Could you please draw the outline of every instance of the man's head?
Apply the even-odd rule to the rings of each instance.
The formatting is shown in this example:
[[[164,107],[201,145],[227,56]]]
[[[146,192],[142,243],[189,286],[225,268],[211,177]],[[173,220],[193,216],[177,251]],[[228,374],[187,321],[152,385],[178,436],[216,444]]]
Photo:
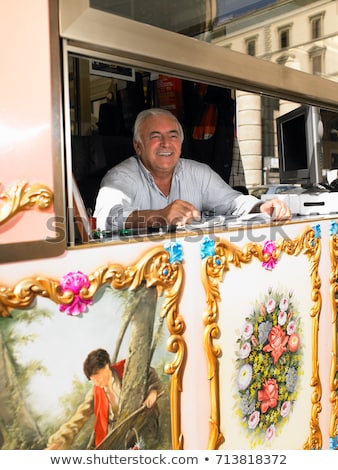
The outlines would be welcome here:
[[[84,373],[86,377],[90,380],[96,385],[102,387],[106,386],[112,375],[111,370],[111,363],[109,355],[107,351],[103,349],[97,349],[90,352],[84,362],[83,367]]]
[[[184,136],[182,126],[172,113],[164,109],[156,108],[152,108],[143,111],[137,116],[134,127],[134,137],[133,142],[136,153],[140,158],[147,169],[155,176],[160,176],[167,173],[172,174],[174,168],[181,154],[181,149]]]
[[[140,112],[137,117],[134,124],[134,140],[139,141],[140,139],[140,128],[142,125],[142,123],[150,117],[155,117],[155,118],[163,116],[167,117],[175,121],[179,130],[179,134],[182,144],[184,139],[184,134],[183,129],[180,123],[174,115],[169,111],[165,109],[159,108],[150,108]]]

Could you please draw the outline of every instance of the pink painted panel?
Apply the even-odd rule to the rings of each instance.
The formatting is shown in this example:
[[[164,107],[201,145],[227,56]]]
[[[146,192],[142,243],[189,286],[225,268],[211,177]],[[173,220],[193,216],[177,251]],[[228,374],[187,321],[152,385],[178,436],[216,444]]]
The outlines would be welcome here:
[[[50,50],[49,11],[49,0],[36,0],[29,2],[22,0],[5,0],[0,3],[1,28],[0,33],[2,64],[0,95],[0,193],[5,194],[18,183],[25,182],[29,185],[36,184],[45,185],[54,193],[53,133],[52,110],[51,55]],[[48,228],[48,220],[56,214],[54,205],[47,210],[40,210],[35,204],[32,208],[19,212],[0,226],[0,244],[44,240],[48,237],[55,237],[55,233]],[[0,210],[5,201],[2,197],[0,201]]]

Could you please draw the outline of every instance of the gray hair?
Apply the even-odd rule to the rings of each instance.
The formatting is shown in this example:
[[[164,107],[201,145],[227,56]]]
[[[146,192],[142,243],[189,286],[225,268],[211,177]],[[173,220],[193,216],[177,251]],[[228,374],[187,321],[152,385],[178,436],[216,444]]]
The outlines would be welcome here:
[[[163,115],[168,117],[177,123],[179,131],[179,135],[182,143],[184,139],[184,134],[182,126],[174,114],[167,110],[162,108],[150,108],[140,112],[137,117],[134,124],[134,131],[133,136],[135,141],[140,142],[140,127],[144,121],[150,117],[155,117]]]

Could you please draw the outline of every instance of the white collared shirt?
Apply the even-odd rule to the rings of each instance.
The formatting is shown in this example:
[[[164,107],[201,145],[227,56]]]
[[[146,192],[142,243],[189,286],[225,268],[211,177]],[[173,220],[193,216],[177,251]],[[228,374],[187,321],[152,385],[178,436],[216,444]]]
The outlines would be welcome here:
[[[161,209],[178,199],[192,203],[199,212],[210,211],[217,215],[242,215],[248,213],[259,202],[257,198],[243,194],[234,190],[214,171],[208,165],[189,159],[180,158],[174,171],[169,195],[165,196],[156,185],[152,176],[137,156],[132,156],[109,170],[102,180],[95,207],[94,216],[97,221],[97,227],[103,230],[114,230],[123,229],[125,221],[131,212],[138,210],[152,210]]]

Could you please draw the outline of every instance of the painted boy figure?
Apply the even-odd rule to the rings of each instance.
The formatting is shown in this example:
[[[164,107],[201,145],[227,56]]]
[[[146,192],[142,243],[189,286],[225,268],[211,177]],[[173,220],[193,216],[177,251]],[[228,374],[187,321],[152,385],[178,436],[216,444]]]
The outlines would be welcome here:
[[[83,401],[69,421],[62,425],[57,432],[50,436],[47,447],[50,450],[71,448],[72,442],[83,426],[94,413],[95,418],[94,429],[91,438],[86,449],[98,448],[113,429],[116,423],[119,407],[125,361],[121,361],[116,364],[112,365],[107,351],[103,349],[98,349],[89,353],[83,364],[83,369],[86,377],[93,382],[93,387],[88,393]],[[146,409],[151,409],[152,419],[155,417],[157,423],[159,412],[156,402],[159,394],[162,390],[161,382],[156,372],[153,368],[149,368],[149,373],[146,388],[146,397],[143,404]],[[131,426],[129,422],[128,431]]]

